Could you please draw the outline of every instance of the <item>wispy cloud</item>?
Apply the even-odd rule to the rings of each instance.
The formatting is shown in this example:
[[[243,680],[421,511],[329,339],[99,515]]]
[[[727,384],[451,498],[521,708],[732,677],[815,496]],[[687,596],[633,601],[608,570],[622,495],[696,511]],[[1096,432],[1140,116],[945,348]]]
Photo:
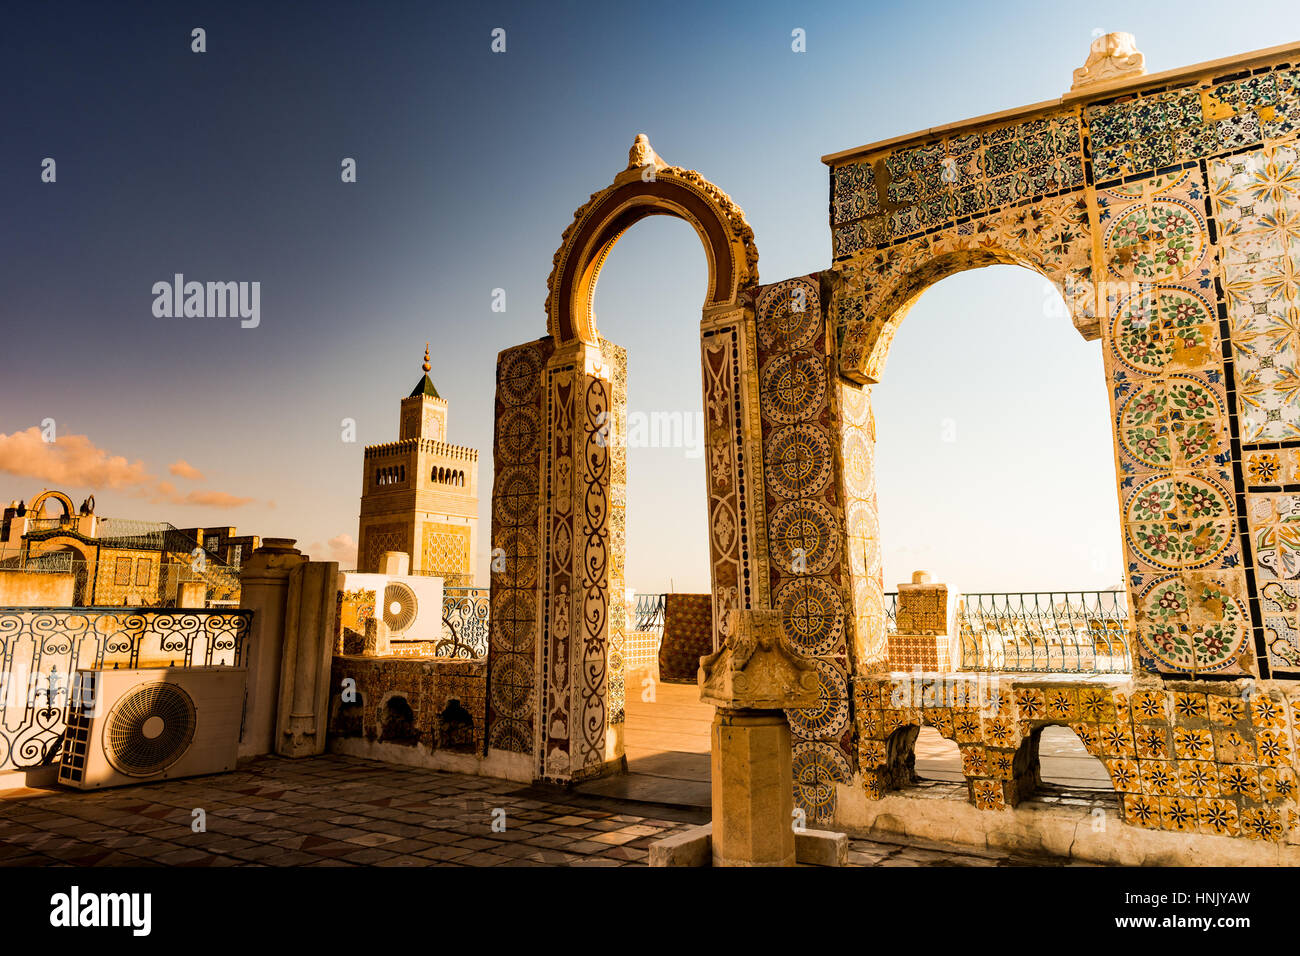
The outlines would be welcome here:
[[[49,482],[57,486],[128,490],[144,488],[156,482],[142,461],[129,462],[125,457],[113,455],[95,446],[86,435],[66,435],[53,442],[45,442],[39,427],[33,427],[9,435],[0,433],[0,470],[15,475]]]
[[[170,465],[168,470],[171,475],[194,481],[203,481],[204,477],[201,471],[188,463],[188,462],[182,459],[174,462]]]
[[[330,539],[323,545],[319,542],[313,542],[306,550],[314,560],[323,561],[337,561],[342,569],[350,569],[355,567],[357,552],[357,543],[350,534],[342,533]]]
[[[152,475],[142,460],[131,461],[97,446],[85,435],[62,435],[52,442],[45,441],[39,428],[34,426],[11,434],[0,433],[0,472],[44,482],[50,487],[79,489],[88,488],[94,491],[115,490],[161,503],[209,507],[234,508],[252,503],[254,499],[215,490],[193,491],[183,494],[172,484]],[[202,480],[202,473],[183,459],[169,465],[170,474],[194,480]]]

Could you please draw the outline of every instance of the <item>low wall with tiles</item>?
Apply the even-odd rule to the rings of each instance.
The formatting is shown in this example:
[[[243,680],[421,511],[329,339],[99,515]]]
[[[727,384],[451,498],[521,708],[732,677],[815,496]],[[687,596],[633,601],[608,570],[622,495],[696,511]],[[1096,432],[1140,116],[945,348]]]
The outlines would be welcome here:
[[[1127,680],[1063,679],[1040,675],[978,677],[970,674],[877,675],[854,680],[854,698],[858,721],[860,778],[854,787],[870,802],[884,799],[914,783],[912,750],[919,727],[928,726],[959,746],[970,805],[994,813],[1014,810],[1039,789],[1037,741],[1045,726],[1068,726],[1107,770],[1118,796],[1124,826],[1194,835],[1241,838],[1276,845],[1297,846],[1296,729],[1300,722],[1300,690],[1269,681],[1252,685],[1188,680],[1141,688]],[[837,813],[836,822],[851,829],[863,826],[862,804],[851,797],[839,803],[858,806],[856,813]],[[1260,862],[1273,862],[1277,847],[1260,851]]]
[[[379,658],[354,655],[337,655],[333,658],[328,733],[331,752],[395,763],[522,780],[529,780],[527,760],[520,770],[508,756],[485,748],[487,665],[486,660],[458,661],[439,659]]]

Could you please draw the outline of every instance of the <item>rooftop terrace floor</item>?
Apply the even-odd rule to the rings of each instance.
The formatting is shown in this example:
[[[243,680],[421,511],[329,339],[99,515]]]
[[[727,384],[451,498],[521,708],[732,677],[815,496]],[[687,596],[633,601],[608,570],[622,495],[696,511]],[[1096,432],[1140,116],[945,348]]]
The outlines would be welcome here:
[[[651,842],[708,820],[708,811],[581,794],[487,778],[385,764],[337,755],[292,760],[269,757],[253,759],[234,773],[101,791],[10,791],[0,797],[0,866],[480,866],[620,866],[645,864]],[[1062,865],[1068,861],[917,841],[891,842],[884,840],[851,840],[849,860],[853,866],[953,866]],[[505,832],[492,832],[493,809],[505,810]],[[206,832],[191,830],[196,807],[206,813]]]

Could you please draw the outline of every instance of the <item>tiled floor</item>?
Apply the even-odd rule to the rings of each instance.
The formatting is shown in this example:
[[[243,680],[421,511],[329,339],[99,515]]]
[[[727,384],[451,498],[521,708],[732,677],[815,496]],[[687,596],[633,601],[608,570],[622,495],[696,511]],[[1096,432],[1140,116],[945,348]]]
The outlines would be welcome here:
[[[710,765],[711,727],[715,707],[701,702],[697,685],[658,681],[658,668],[654,667],[627,671],[626,683],[628,692],[625,709],[624,741],[628,773],[583,785],[579,788],[584,793],[706,809],[711,805]]]
[[[99,866],[181,865],[186,866],[323,866],[536,865],[615,866],[645,864],[650,842],[708,819],[705,811],[668,808],[531,787],[503,781],[327,755],[299,760],[259,758],[234,773],[97,792],[31,791],[0,800],[0,866],[94,865]],[[1061,865],[1061,860],[1020,858],[968,848],[855,840],[850,845],[850,864],[864,866],[942,866]],[[206,832],[193,832],[197,809],[204,811]],[[505,830],[494,833],[492,823],[504,812]]]

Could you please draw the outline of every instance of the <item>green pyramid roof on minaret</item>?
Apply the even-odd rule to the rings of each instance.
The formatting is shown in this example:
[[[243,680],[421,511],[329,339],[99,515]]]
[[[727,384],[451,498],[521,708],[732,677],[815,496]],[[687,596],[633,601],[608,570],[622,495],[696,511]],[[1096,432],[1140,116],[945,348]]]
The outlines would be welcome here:
[[[428,374],[431,368],[429,350],[429,344],[427,343],[422,367],[424,372],[422,379],[416,386],[408,397],[426,396],[440,399],[441,397],[437,391]]]

